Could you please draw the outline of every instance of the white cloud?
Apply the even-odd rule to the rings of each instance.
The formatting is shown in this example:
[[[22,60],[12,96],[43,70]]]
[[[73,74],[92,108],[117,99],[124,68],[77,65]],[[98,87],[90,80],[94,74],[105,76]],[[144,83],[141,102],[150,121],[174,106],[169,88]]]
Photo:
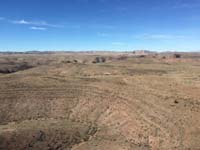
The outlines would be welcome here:
[[[30,27],[31,30],[39,30],[43,31],[47,30],[47,28],[41,27]]]
[[[15,24],[30,25],[45,26],[49,27],[62,28],[63,26],[62,25],[54,24],[50,24],[45,21],[29,21],[22,19],[23,20],[20,20],[10,21]]]
[[[19,20],[17,21],[12,21],[12,23],[17,24],[27,24],[28,25],[33,23],[23,20]]]

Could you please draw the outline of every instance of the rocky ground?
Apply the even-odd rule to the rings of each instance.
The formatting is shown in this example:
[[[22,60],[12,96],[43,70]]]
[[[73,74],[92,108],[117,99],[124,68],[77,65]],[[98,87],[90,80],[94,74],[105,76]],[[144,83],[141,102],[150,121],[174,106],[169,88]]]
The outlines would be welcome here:
[[[71,150],[169,150],[200,150],[200,54],[181,54],[181,58],[177,58],[170,54],[133,55],[127,53],[123,54],[119,53],[91,53],[55,53],[51,54],[0,54],[0,149],[5,150]]]

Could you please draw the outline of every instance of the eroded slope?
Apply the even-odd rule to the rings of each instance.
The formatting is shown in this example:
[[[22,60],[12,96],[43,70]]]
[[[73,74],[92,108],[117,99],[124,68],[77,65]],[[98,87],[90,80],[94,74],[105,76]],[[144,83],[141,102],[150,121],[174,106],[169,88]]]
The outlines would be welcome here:
[[[200,148],[199,142],[200,134],[200,121],[199,117],[200,113],[200,69],[197,62],[188,63],[182,62],[176,62],[166,63],[166,60],[162,61],[157,59],[149,58],[129,58],[121,61],[115,60],[110,62],[99,64],[67,63],[54,63],[47,65],[40,65],[35,68],[10,74],[4,74],[0,75],[0,134],[1,140],[0,147],[4,149],[27,149],[27,145],[31,149],[72,149],[76,150],[97,149],[128,149],[145,150],[151,149],[155,150],[158,149],[185,150],[189,149],[196,150]]]

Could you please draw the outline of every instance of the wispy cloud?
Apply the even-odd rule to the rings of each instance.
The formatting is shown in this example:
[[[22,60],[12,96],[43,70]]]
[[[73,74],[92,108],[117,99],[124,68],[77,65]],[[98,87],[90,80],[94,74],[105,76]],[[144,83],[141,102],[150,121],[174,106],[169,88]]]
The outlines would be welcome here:
[[[64,26],[56,24],[51,24],[45,21],[28,21],[23,19],[21,20],[15,20],[10,22],[14,24],[29,25],[44,26],[49,27],[60,28],[64,27]]]
[[[4,20],[5,18],[4,17],[0,17],[0,20]]]
[[[34,30],[38,30],[43,31],[47,30],[47,28],[41,27],[33,27],[35,26],[31,27],[28,29]]]
[[[33,23],[23,20],[19,20],[17,21],[11,21],[12,23],[17,24],[27,24],[28,25]]]
[[[141,34],[143,35],[138,35],[134,36],[134,38],[139,39],[151,40],[152,39],[167,40],[178,39],[182,39],[186,37],[187,36],[180,35],[176,35],[162,34]]]
[[[188,9],[195,8],[199,8],[200,6],[200,2],[198,0],[196,1],[191,1],[177,0],[175,6],[174,4],[173,8],[184,8]]]
[[[195,8],[199,8],[200,6],[200,4],[190,4],[184,3],[182,4],[173,6],[173,8],[189,8],[187,9]]]

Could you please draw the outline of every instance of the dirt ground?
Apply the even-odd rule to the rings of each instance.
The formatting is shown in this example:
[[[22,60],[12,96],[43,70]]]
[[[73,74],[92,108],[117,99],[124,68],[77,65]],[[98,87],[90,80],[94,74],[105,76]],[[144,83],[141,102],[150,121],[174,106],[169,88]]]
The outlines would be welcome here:
[[[125,53],[99,53],[73,53],[27,54],[0,54],[0,150],[111,150],[200,150],[200,53],[195,53],[181,54],[181,58],[174,58],[172,54],[154,54],[142,56]]]

